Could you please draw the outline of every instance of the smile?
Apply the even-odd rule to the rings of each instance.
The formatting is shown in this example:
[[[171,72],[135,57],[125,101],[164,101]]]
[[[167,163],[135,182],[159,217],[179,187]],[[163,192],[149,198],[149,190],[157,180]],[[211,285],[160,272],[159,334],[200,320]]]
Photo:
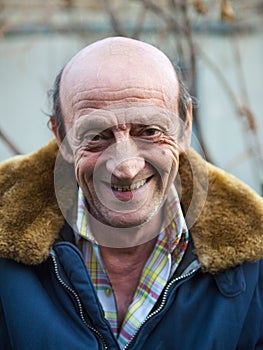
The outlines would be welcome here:
[[[144,179],[128,186],[111,185],[112,190],[120,192],[128,192],[136,190],[142,187],[146,183],[146,179]]]

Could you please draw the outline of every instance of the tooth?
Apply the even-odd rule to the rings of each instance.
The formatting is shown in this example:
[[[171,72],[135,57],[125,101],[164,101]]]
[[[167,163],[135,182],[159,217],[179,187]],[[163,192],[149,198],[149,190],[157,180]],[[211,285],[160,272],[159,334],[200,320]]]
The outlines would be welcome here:
[[[117,191],[122,192],[130,191],[135,190],[143,186],[146,182],[146,180],[142,180],[140,181],[139,181],[129,186],[124,186],[112,185],[112,188]]]

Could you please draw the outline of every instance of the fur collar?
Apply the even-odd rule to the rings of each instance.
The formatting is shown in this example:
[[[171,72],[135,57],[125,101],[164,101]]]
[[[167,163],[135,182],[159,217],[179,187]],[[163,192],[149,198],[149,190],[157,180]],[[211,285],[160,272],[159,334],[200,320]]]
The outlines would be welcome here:
[[[195,151],[189,150],[186,155],[180,156],[180,166],[177,181],[178,190],[181,196],[181,201],[195,246],[195,252],[204,270],[213,273],[233,267],[247,261],[253,262],[263,257],[263,200],[248,187],[234,177],[204,161]],[[38,264],[45,260],[64,223],[64,219],[58,206],[54,189],[54,168],[57,152],[56,141],[51,141],[48,145],[27,156],[19,156],[3,162],[0,166],[0,256],[13,259],[26,264]],[[63,196],[63,188],[60,192]]]

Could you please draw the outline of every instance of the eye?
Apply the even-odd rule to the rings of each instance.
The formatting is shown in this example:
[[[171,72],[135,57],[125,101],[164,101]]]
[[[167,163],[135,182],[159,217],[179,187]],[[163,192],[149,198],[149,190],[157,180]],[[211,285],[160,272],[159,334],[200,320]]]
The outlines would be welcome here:
[[[93,135],[89,135],[88,138],[88,142],[93,142],[100,141],[102,138],[103,137],[99,134],[95,134]]]
[[[108,146],[112,141],[112,133],[107,130],[106,130],[102,132],[90,132],[85,135],[83,142],[83,147],[87,150],[94,152],[95,152],[99,151],[108,147]]]
[[[145,130],[144,130],[142,134],[142,135],[147,136],[153,136],[157,134],[158,133],[160,133],[160,130],[153,128],[149,128]]]
[[[161,137],[163,133],[163,131],[158,128],[154,127],[148,127],[143,129],[142,129],[140,133],[140,137],[147,139],[155,139]]]
[[[83,144],[95,144],[101,141],[102,137],[100,133],[89,133],[84,136],[82,142],[83,140]]]
[[[98,143],[104,140],[106,140],[112,137],[112,133],[108,130],[102,130],[104,131],[98,130],[91,130],[93,131],[89,131],[85,134],[83,139],[84,139],[86,143]]]

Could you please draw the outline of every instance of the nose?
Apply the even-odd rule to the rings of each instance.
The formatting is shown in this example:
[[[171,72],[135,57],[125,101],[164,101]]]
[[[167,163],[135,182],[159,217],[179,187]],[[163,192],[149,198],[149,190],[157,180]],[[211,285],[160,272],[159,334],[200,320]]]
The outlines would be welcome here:
[[[145,159],[139,156],[139,151],[136,144],[133,140],[120,140],[115,143],[112,147],[110,156],[106,163],[106,167],[108,172],[112,175],[119,179],[132,180],[145,166]]]

